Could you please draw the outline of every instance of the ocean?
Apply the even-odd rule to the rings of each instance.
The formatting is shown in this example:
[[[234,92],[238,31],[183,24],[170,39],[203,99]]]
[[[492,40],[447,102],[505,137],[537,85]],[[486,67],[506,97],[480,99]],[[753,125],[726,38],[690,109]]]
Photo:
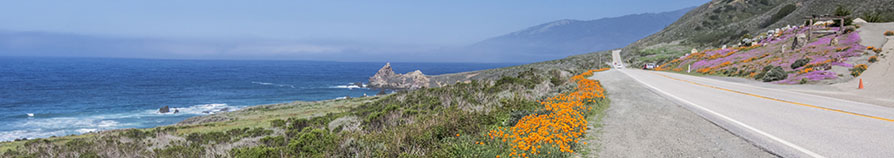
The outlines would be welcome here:
[[[297,101],[317,101],[349,96],[376,95],[377,90],[351,86],[353,82],[365,82],[385,63],[359,62],[280,61],[210,60],[171,60],[149,59],[13,57],[0,57],[0,141],[7,141],[19,138],[41,138],[123,128],[146,128],[174,124],[187,118],[223,111],[232,111],[249,106]],[[478,70],[517,65],[513,63],[391,63],[395,72],[404,73],[418,69],[428,75],[433,75]],[[168,106],[180,112],[175,114],[157,112],[161,106]]]

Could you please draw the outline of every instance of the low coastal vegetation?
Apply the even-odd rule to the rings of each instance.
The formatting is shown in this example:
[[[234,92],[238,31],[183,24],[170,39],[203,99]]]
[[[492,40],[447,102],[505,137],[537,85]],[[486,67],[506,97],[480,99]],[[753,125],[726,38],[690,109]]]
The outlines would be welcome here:
[[[584,78],[594,71],[575,72],[581,75],[571,76],[567,69],[545,69],[527,68],[511,75],[504,75],[497,78],[472,80],[435,88],[425,88],[380,96],[321,101],[255,106],[238,111],[191,118],[176,125],[144,129],[126,129],[96,132],[80,135],[0,143],[0,157],[484,157],[511,156],[566,157],[579,148],[578,141],[586,130],[587,119],[607,106],[608,102],[598,82]],[[506,142],[491,138],[496,131],[515,133],[527,128],[545,131],[536,133],[555,137],[533,141],[506,137]],[[538,148],[520,148],[520,140]],[[519,137],[534,138],[534,133],[518,133]],[[540,128],[534,126],[547,125]]]

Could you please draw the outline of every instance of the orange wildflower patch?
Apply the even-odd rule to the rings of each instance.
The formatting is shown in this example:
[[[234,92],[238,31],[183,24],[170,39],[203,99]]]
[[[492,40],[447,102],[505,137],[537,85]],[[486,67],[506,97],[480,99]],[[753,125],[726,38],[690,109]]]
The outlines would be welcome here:
[[[807,73],[814,70],[812,69],[814,68],[806,68],[804,69],[800,71],[799,70],[799,74]]]
[[[746,63],[747,63],[752,61],[756,59],[755,57],[751,57],[751,58],[746,59],[741,62]]]
[[[602,68],[604,69],[592,70],[572,77],[571,80],[577,83],[576,91],[562,94],[552,97],[540,103],[544,106],[544,110],[553,112],[548,114],[534,114],[526,116],[520,119],[516,125],[506,130],[499,128],[496,130],[491,130],[487,135],[492,139],[501,139],[504,141],[509,140],[512,151],[508,157],[525,157],[538,154],[540,148],[545,145],[554,146],[559,148],[563,152],[573,153],[570,143],[575,143],[586,133],[588,121],[584,117],[587,111],[593,109],[586,104],[595,102],[599,99],[605,98],[605,93],[598,81],[586,79],[587,76],[591,76],[595,72],[608,70],[608,68]]]

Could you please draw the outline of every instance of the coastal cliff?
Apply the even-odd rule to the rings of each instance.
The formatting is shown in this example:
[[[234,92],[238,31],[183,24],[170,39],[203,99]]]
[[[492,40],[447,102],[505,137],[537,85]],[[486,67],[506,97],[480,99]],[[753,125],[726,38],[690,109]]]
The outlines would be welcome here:
[[[419,70],[418,70],[404,74],[398,74],[393,71],[390,65],[390,63],[386,63],[376,74],[369,79],[370,87],[378,88],[395,89],[416,89],[428,87],[430,83],[430,79]]]

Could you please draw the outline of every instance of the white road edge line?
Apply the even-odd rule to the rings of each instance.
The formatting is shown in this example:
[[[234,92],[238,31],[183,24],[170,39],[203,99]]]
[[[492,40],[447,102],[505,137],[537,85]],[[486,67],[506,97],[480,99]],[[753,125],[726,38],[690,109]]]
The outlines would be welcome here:
[[[833,100],[841,102],[845,102],[855,104],[859,104],[879,107],[882,108],[890,108],[879,105],[874,104],[848,100],[843,99],[835,98],[819,95],[812,94],[799,91],[796,89],[776,89],[765,87],[750,85],[742,83],[732,82],[726,81],[710,78],[702,78],[705,79],[712,80],[722,82],[729,84],[741,86],[745,87],[749,87],[757,89],[761,89],[765,90],[772,91],[787,93],[795,93],[808,96],[827,99],[829,100]],[[673,73],[662,72],[658,72],[660,73],[673,74]],[[684,74],[679,74],[682,75]]]
[[[685,100],[655,87],[640,80],[624,71],[620,70],[619,71],[632,78],[638,82],[647,86],[663,94],[690,105],[706,112],[724,119],[728,121],[755,132],[771,139],[779,142],[785,145],[795,149],[808,155],[812,157],[819,158],[825,158],[825,157],[816,153],[777,137],[738,121],[716,112],[698,105],[689,101]]]

